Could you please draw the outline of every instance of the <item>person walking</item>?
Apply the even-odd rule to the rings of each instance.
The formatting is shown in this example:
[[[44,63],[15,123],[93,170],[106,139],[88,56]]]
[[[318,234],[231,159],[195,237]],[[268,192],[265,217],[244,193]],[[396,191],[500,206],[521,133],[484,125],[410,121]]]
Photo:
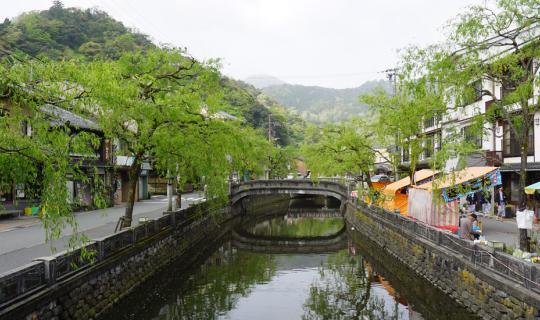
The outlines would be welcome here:
[[[497,220],[502,221],[504,216],[505,216],[505,212],[506,204],[507,201],[502,185],[497,191],[495,194],[495,202],[497,205]]]

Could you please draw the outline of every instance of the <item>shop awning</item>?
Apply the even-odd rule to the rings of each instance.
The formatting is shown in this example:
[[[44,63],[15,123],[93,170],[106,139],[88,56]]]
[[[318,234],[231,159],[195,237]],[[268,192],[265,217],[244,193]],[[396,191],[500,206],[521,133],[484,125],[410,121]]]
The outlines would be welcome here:
[[[457,199],[500,184],[502,183],[500,172],[497,167],[469,167],[462,170],[447,174],[441,179],[414,187],[430,191],[434,189],[440,189],[445,202],[449,202]]]
[[[417,186],[417,188],[423,188],[421,189],[431,190],[436,188],[441,189],[461,184],[465,182],[479,178],[484,176],[498,169],[497,167],[469,167],[462,170],[451,173],[446,174],[442,179],[430,182]]]
[[[384,189],[385,194],[386,193],[394,193],[398,191],[400,189],[410,185],[411,184],[410,177],[407,177],[387,185]],[[423,169],[416,172],[415,173],[415,178],[416,182],[424,180],[431,177],[437,173],[438,172],[427,169]]]
[[[535,183],[526,187],[525,188],[525,193],[531,195],[535,193],[536,191],[540,190],[540,182],[536,182],[538,183]]]

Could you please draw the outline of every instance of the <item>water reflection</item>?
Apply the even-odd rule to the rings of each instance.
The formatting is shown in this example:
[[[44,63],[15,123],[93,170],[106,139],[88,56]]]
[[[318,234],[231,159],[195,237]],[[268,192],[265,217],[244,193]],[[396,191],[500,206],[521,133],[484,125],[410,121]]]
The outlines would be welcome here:
[[[415,297],[408,299],[407,287],[399,291],[379,273],[350,240],[347,248],[328,254],[271,254],[239,250],[229,238],[222,240],[209,256],[197,263],[197,267],[186,270],[181,261],[152,278],[149,283],[139,288],[110,313],[100,319],[157,319],[161,320],[178,319],[373,319],[424,319],[415,307],[420,304],[422,313],[429,314],[429,319],[439,319],[438,313],[449,315],[456,311],[455,305],[445,297],[429,298],[443,300],[434,305],[443,306],[438,310],[432,310],[429,305],[422,305],[424,297]],[[275,219],[266,223],[250,227],[250,231],[266,237],[272,235],[281,236],[319,236],[338,232],[343,226],[343,220],[320,221],[313,219]],[[465,312],[460,311],[460,319],[468,318]]]
[[[353,250],[344,250],[330,256],[325,264],[319,268],[319,275],[314,281],[309,291],[309,297],[304,306],[305,313],[301,319],[408,319],[406,301],[393,299],[392,295],[393,289],[389,283],[385,287],[377,286],[372,286],[372,282],[379,279],[373,275],[369,266],[362,257],[356,257],[350,254]]]
[[[292,218],[287,216],[283,216],[264,221],[246,228],[247,231],[255,235],[264,236],[289,237],[309,237],[326,236],[334,234],[340,231],[344,226],[344,222],[343,218]]]

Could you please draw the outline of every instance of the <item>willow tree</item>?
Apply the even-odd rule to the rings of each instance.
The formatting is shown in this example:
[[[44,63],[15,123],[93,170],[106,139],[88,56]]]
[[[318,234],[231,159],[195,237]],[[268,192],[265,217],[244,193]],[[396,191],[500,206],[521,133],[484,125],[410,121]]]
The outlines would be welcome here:
[[[189,177],[203,178],[210,198],[224,199],[226,195],[226,181],[234,165],[240,162],[242,146],[249,143],[245,141],[253,139],[253,134],[237,120],[230,120],[218,111],[227,111],[227,106],[223,100],[217,61],[200,62],[188,56],[182,51],[175,49],[156,49],[144,52],[126,53],[117,61],[95,61],[81,66],[73,71],[76,75],[77,83],[90,92],[83,101],[87,111],[97,118],[99,123],[107,135],[118,140],[124,145],[132,159],[128,173],[128,201],[122,225],[126,227],[131,225],[137,182],[141,172],[141,166],[144,161],[152,163],[157,171],[165,175],[176,174],[182,179]]]
[[[94,156],[101,140],[95,134],[82,130],[61,118],[55,108],[73,109],[74,102],[81,98],[81,92],[73,90],[68,77],[61,66],[55,62],[32,60],[11,56],[3,59],[0,68],[0,190],[5,191],[11,189],[14,184],[24,186],[23,192],[27,198],[39,199],[42,222],[45,226],[46,240],[58,238],[66,226],[71,226],[73,230],[70,245],[78,244],[84,237],[77,232],[77,225],[66,185],[68,178],[90,183],[88,176],[80,167],[85,157],[76,160],[71,154]],[[101,208],[105,205],[103,194],[97,189],[94,205]]]
[[[385,146],[391,146],[390,157],[386,158],[397,168],[404,162],[408,162],[408,175],[414,185],[414,175],[421,156],[428,148],[433,148],[433,144],[428,144],[425,125],[432,118],[435,124],[445,110],[440,95],[434,93],[424,78],[413,78],[409,75],[405,75],[406,70],[402,70],[394,92],[390,94],[382,90],[377,90],[373,93],[362,95],[360,100],[370,106],[370,110],[373,114],[374,120],[373,131],[379,144]]]
[[[492,123],[496,121],[503,122],[518,146],[520,160],[519,199],[520,205],[525,205],[526,197],[524,192],[527,174],[527,158],[532,147],[530,143],[535,113],[540,111],[540,107],[534,85],[538,85],[538,72],[540,66],[537,62],[540,57],[540,42],[538,38],[540,31],[540,6],[537,1],[511,0],[491,2],[491,6],[474,6],[456,18],[451,27],[450,41],[453,47],[458,49],[441,62],[444,67],[439,70],[445,72],[443,79],[449,79],[453,85],[451,89],[455,96],[465,101],[471,94],[472,82],[484,79],[495,84],[490,88],[483,87],[476,94],[490,97],[491,104],[485,115],[486,120]]]
[[[358,118],[354,118],[347,122],[336,124],[329,124],[321,128],[314,126],[308,129],[305,143],[302,147],[302,155],[304,156],[307,166],[312,171],[312,177],[316,179],[319,175],[328,175],[332,176],[337,175],[343,176],[348,175],[355,177],[359,180],[366,181],[370,190],[372,187],[370,172],[374,169],[374,164],[376,151],[374,147],[374,136],[372,132],[364,121]]]
[[[524,189],[526,185],[528,156],[532,150],[534,116],[540,109],[537,92],[539,64],[537,62],[540,55],[540,42],[538,38],[540,31],[540,6],[537,1],[521,0],[497,0],[483,6],[472,6],[454,19],[450,26],[448,42],[440,49],[438,56],[428,65],[429,75],[444,86],[444,91],[451,103],[451,108],[457,109],[483,97],[488,97],[485,112],[481,114],[485,122],[492,124],[493,136],[497,135],[495,123],[504,125],[503,135],[505,139],[513,140],[512,145],[508,144],[506,151],[515,150],[520,159],[519,180],[519,206],[525,206],[526,200]],[[525,229],[520,231],[520,246],[526,249],[527,243]]]

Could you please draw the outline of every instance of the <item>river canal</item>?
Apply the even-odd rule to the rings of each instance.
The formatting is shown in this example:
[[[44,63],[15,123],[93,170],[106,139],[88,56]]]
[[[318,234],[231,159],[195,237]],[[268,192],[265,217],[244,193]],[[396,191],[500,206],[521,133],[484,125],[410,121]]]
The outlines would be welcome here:
[[[411,273],[408,269],[382,253],[365,246],[366,240],[348,229],[341,241],[341,248],[316,253],[298,252],[293,248],[289,252],[277,253],[271,247],[253,250],[235,244],[234,236],[229,235],[212,244],[200,260],[188,268],[180,261],[168,267],[135,290],[110,312],[100,318],[104,320],[133,319],[149,320],[188,319],[237,319],[241,320],[266,319],[477,319],[442,293]],[[328,239],[346,229],[342,218],[296,218],[278,217],[242,227],[244,233],[266,239],[286,239],[295,237]]]

